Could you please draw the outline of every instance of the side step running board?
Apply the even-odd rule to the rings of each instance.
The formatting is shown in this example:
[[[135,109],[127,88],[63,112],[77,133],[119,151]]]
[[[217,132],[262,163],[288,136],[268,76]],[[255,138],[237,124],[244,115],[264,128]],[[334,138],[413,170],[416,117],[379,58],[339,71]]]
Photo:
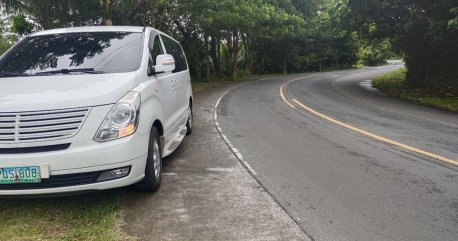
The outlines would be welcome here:
[[[171,142],[169,146],[164,150],[163,157],[165,157],[169,155],[179,146],[186,135],[187,129],[187,128],[188,127],[184,126],[183,127],[180,131]]]

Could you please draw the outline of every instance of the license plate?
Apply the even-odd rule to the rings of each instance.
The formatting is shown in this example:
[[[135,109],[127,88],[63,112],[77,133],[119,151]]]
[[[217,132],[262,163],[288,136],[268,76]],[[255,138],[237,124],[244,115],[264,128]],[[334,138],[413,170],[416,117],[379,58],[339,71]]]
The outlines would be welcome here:
[[[0,184],[10,184],[31,183],[41,183],[40,167],[13,167],[11,168],[0,168]]]

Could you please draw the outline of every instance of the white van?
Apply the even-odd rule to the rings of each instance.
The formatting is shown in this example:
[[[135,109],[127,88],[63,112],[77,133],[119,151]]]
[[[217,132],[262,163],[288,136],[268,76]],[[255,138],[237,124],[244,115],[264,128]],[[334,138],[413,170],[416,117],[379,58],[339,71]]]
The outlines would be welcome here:
[[[82,27],[44,31],[33,34],[20,41],[0,58],[0,195],[32,195],[81,192],[114,188],[134,184],[140,191],[155,191],[160,187],[162,170],[162,158],[172,153],[179,146],[185,135],[192,133],[192,94],[191,81],[186,58],[179,43],[160,31],[147,27]]]

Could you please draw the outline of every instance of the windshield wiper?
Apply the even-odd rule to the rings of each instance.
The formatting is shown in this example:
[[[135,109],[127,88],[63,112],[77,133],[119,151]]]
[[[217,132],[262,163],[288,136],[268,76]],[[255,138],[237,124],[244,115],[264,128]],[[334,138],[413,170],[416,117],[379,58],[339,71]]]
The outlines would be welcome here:
[[[35,75],[48,74],[68,74],[76,72],[86,73],[93,74],[98,74],[105,73],[102,71],[98,71],[93,68],[78,68],[74,69],[60,69],[56,70],[39,72],[35,73]]]
[[[29,76],[29,74],[16,72],[3,72],[5,73],[0,73],[0,77],[10,77],[25,76]]]

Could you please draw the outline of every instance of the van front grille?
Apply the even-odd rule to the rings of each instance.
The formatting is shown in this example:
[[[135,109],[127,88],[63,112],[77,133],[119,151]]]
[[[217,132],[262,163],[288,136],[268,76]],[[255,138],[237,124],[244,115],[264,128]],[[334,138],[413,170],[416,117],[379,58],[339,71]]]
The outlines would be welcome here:
[[[5,143],[19,143],[35,141],[46,141],[71,137],[77,133],[85,119],[89,111],[89,108],[79,108],[77,109],[54,110],[46,111],[11,113],[0,113],[0,144]]]

